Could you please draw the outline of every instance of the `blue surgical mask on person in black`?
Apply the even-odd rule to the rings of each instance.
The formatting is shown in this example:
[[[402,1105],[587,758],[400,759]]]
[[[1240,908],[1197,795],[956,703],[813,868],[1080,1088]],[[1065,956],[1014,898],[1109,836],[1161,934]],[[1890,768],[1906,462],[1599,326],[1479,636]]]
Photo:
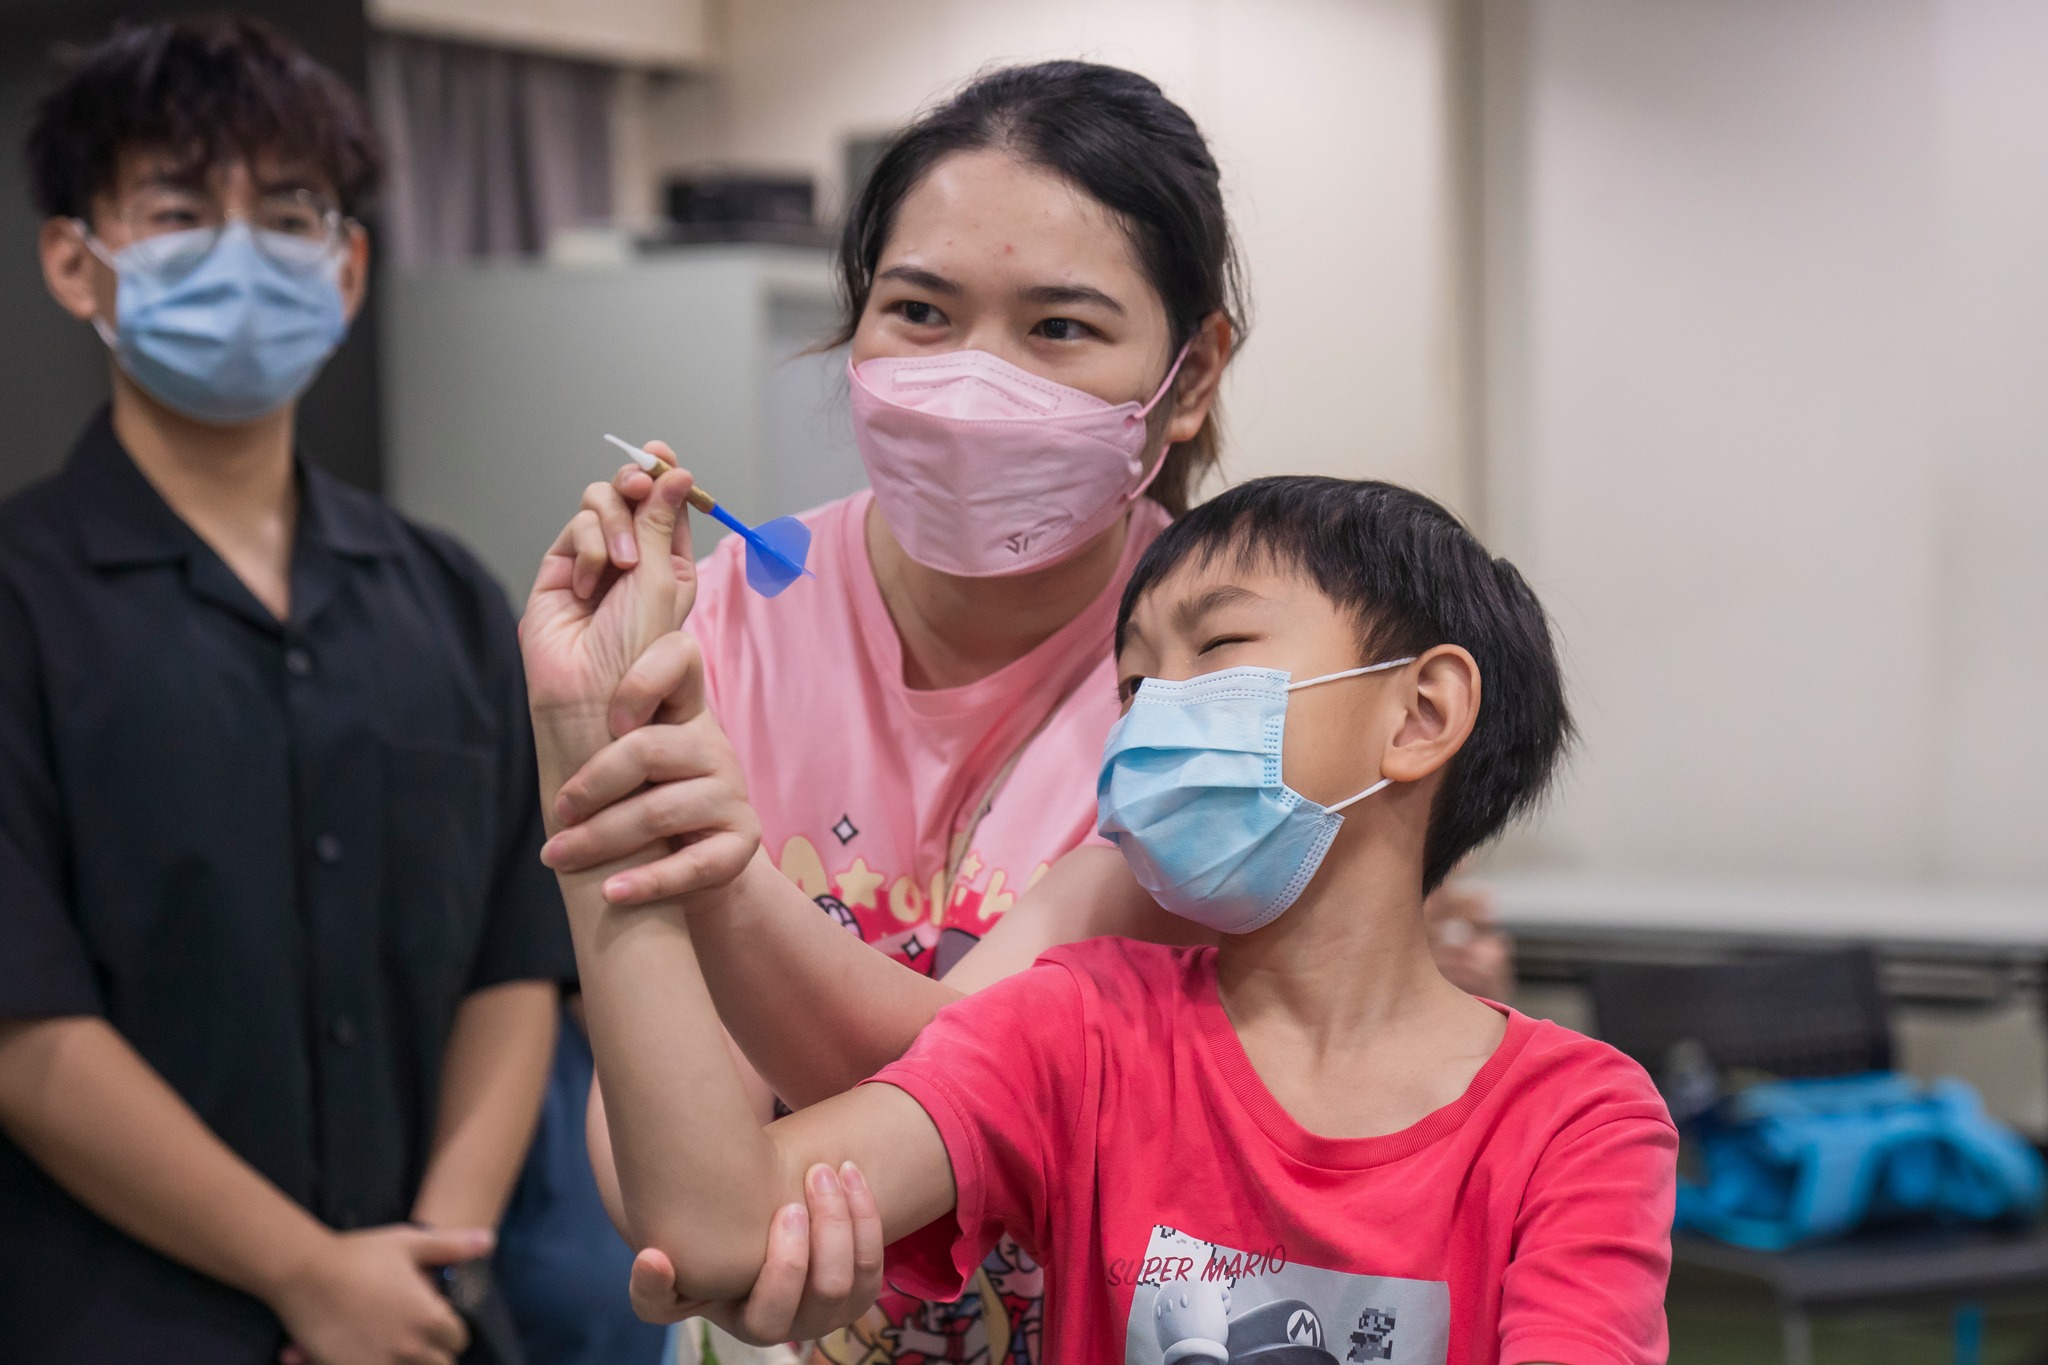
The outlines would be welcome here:
[[[1389,785],[1387,777],[1327,808],[1289,788],[1281,775],[1287,696],[1293,690],[1397,667],[1414,659],[1403,658],[1293,682],[1285,671],[1253,667],[1226,669],[1182,681],[1146,679],[1107,739],[1098,781],[1099,831],[1118,845],[1141,885],[1168,911],[1224,933],[1246,934],[1273,921],[1299,898],[1318,869],[1344,819],[1339,812]]]
[[[110,254],[83,223],[78,225],[88,245],[118,276],[116,318],[112,327],[95,317],[95,325],[125,371],[143,389],[175,411],[205,423],[230,424],[247,421],[276,410],[302,393],[346,335],[348,324],[339,282],[342,253],[331,243],[260,228],[234,218],[220,228],[195,228],[145,238]]]

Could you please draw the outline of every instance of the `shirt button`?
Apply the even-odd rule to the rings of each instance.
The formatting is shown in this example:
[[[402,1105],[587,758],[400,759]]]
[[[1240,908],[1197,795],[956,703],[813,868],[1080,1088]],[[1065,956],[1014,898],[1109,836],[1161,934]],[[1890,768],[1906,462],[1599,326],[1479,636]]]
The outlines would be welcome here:
[[[330,1024],[330,1036],[337,1045],[344,1047],[352,1046],[356,1039],[356,1030],[352,1017],[345,1015],[339,1015]]]
[[[303,679],[310,676],[314,670],[312,657],[305,649],[295,647],[287,650],[285,657],[285,667],[292,676]]]
[[[330,833],[323,833],[315,840],[314,851],[321,862],[328,865],[338,864],[342,856],[342,845],[338,837]]]

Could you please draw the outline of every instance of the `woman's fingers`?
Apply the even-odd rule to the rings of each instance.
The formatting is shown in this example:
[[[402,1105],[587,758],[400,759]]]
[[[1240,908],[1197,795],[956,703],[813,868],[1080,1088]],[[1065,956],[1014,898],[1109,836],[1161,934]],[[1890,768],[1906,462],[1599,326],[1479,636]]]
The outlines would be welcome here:
[[[820,1164],[806,1174],[805,1205],[782,1209],[771,1233],[768,1260],[747,1301],[739,1307],[736,1321],[723,1324],[738,1337],[758,1344],[819,1336],[857,1320],[872,1304],[881,1289],[884,1245],[881,1221],[872,1194],[857,1168],[849,1161],[836,1170]]]
[[[646,726],[611,742],[589,759],[558,793],[553,812],[557,823],[564,828],[579,824],[606,808],[649,785],[723,775],[733,789],[734,799],[742,799],[742,785],[728,741],[706,721]]]
[[[881,1220],[872,1195],[856,1166],[848,1161],[835,1170],[820,1165],[806,1175],[806,1198],[810,1219],[809,1276],[794,1322],[779,1325],[784,1339],[817,1337],[858,1320],[872,1305],[882,1286],[883,1236]]]
[[[629,569],[639,561],[639,549],[634,530],[634,506],[610,482],[594,482],[585,487],[581,507],[597,516],[611,563],[622,569]]]
[[[678,517],[669,548],[672,572],[677,585],[674,614],[669,629],[680,628],[694,604],[695,576],[690,518],[684,513]],[[620,467],[609,483],[606,501],[622,504],[626,510],[626,520],[630,526],[634,511],[648,499],[658,478],[632,462]],[[671,469],[680,468],[675,452],[664,441],[650,441],[641,448],[666,460]],[[635,546],[634,558],[647,554],[645,546]],[[608,525],[607,534],[615,537],[617,532]],[[618,560],[622,568],[627,561]]]
[[[664,1253],[653,1247],[639,1251],[632,1265],[629,1280],[629,1299],[637,1317],[651,1323],[668,1324],[696,1315],[706,1307],[703,1303],[682,1298],[676,1291],[673,1268]]]
[[[608,904],[626,907],[690,895],[731,883],[745,868],[759,846],[758,828],[749,833],[725,832],[708,836],[654,861],[609,877],[601,890]]]
[[[627,502],[635,504],[643,500],[653,486],[653,476],[635,464],[630,462],[621,466],[611,479],[611,485]]]
[[[805,1194],[811,1222],[811,1265],[809,1279],[810,1292],[820,1300],[839,1302],[852,1290],[854,1275],[852,1221],[846,1194],[837,1172],[830,1165],[816,1164],[806,1173]]]
[[[636,1314],[648,1322],[668,1323],[701,1314],[748,1344],[763,1346],[822,1334],[856,1320],[872,1303],[882,1287],[883,1231],[873,1196],[856,1166],[849,1161],[836,1170],[821,1164],[807,1173],[804,1204],[789,1204],[778,1210],[770,1229],[764,1265],[746,1301],[734,1304],[685,1300],[676,1293],[671,1263],[659,1250],[641,1250],[633,1263],[629,1293]]]
[[[596,591],[610,564],[610,556],[606,547],[601,523],[597,515],[585,507],[573,517],[565,530],[573,563],[572,588],[578,598],[589,600]]]
[[[605,899],[619,905],[690,894],[728,883],[744,868],[759,840],[759,821],[742,792],[722,773],[710,776],[667,780],[610,803],[552,835],[540,851],[543,863],[556,871],[576,872],[625,858],[669,839],[688,840],[682,847],[654,861],[617,874],[604,884]]]
[[[670,723],[691,719],[703,709],[704,699],[701,650],[693,637],[673,630],[654,643],[634,661],[616,687],[607,718],[612,733],[619,736],[641,727],[658,712]]]
[[[882,1219],[871,1188],[856,1165],[850,1161],[842,1164],[839,1173],[850,1213],[853,1244],[854,1276],[847,1300],[847,1322],[867,1311],[881,1292],[885,1262],[885,1243]]]
[[[577,825],[559,831],[544,844],[541,858],[548,867],[565,871],[579,871],[632,855],[666,838],[697,838],[731,828],[736,814],[732,792],[717,779],[692,778],[662,783],[611,804]]]
[[[621,677],[625,667],[657,640],[674,630],[681,585],[672,567],[670,548],[686,518],[684,500],[690,488],[688,475],[674,472],[662,476],[649,496],[633,510],[633,532],[637,546],[638,563],[620,576],[616,585],[619,601],[605,633],[605,649],[616,657]],[[611,604],[612,590],[607,591],[601,616]]]
[[[694,476],[681,465],[677,453],[665,441],[655,440],[644,443],[643,449],[666,462],[672,472],[681,474],[684,480],[677,495],[679,502],[694,485]],[[670,545],[670,552],[686,559],[693,559],[689,520],[686,516],[679,519],[675,529],[676,534]],[[666,479],[668,474],[657,477],[656,482]]]
[[[804,1204],[794,1202],[779,1209],[771,1227],[764,1266],[747,1299],[721,1316],[721,1327],[751,1345],[764,1346],[791,1340],[805,1300],[812,1242],[807,1230],[812,1222]]]
[[[701,746],[696,735],[686,727],[661,726],[639,729],[612,741],[590,758],[558,791],[552,812],[558,824],[565,828],[577,824],[650,783],[700,777],[708,771],[687,761]]]

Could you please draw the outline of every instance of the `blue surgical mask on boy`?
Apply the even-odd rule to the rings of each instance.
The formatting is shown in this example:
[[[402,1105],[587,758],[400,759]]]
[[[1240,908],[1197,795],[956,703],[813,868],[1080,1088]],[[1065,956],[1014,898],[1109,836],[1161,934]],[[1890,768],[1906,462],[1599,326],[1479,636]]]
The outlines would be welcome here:
[[[1168,911],[1224,933],[1246,934],[1271,922],[1295,902],[1312,879],[1343,821],[1340,811],[1389,785],[1386,777],[1353,796],[1325,808],[1287,787],[1281,772],[1287,696],[1293,690],[1388,669],[1414,661],[1404,658],[1293,682],[1285,671],[1252,667],[1231,668],[1181,681],[1145,680],[1107,739],[1098,782],[1099,831],[1118,845],[1142,886]]]
[[[341,253],[329,245],[231,220],[223,227],[193,229],[144,238],[111,255],[81,223],[87,243],[119,276],[115,326],[96,318],[94,323],[126,372],[143,389],[175,411],[204,422],[232,425],[274,411],[304,391],[347,333],[347,317],[339,283]]]

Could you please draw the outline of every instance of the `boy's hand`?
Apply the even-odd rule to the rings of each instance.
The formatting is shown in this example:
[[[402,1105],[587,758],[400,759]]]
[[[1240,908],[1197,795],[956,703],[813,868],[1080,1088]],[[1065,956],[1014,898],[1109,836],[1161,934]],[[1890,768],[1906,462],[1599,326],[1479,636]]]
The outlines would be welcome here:
[[[573,562],[572,587],[578,597],[589,599],[604,585],[610,572],[628,572],[640,562],[640,551],[634,524],[635,511],[652,490],[656,479],[634,463],[624,464],[608,482],[592,482],[584,491],[581,507],[558,538],[558,545],[566,542]],[[680,618],[686,618],[693,603],[695,587],[694,563],[686,554],[673,565],[678,583]],[[666,443],[652,440],[642,448],[678,465],[676,455]]]
[[[665,1255],[652,1247],[639,1253],[632,1268],[630,1295],[636,1314],[648,1322],[665,1323],[703,1316],[746,1343],[761,1346],[819,1337],[859,1319],[875,1301],[882,1283],[884,1241],[881,1219],[872,1194],[857,1168],[849,1161],[836,1172],[824,1164],[813,1168],[805,1182],[806,1204],[789,1204],[779,1211],[770,1230],[766,1262],[750,1296],[741,1302],[711,1303],[684,1299],[676,1292],[674,1274]]]
[[[606,879],[601,892],[611,904],[637,904],[714,889],[739,876],[760,843],[760,821],[749,804],[739,762],[720,726],[704,707],[701,653],[692,637],[673,631],[654,643],[630,668],[614,694],[607,718],[608,732],[619,737],[597,752],[560,788],[547,815],[556,832],[542,848],[542,862],[560,872],[578,872],[627,857],[661,840],[680,839],[680,848]]]
[[[487,1255],[493,1239],[487,1230],[448,1231],[399,1225],[335,1235],[324,1251],[286,1281],[271,1301],[292,1342],[286,1354],[321,1365],[450,1365],[468,1345],[468,1331],[460,1317],[429,1281],[428,1269]]]
[[[553,728],[574,723],[579,742],[588,740],[591,721],[602,717],[631,664],[654,642],[677,628],[689,603],[677,580],[690,555],[689,522],[682,508],[692,480],[685,470],[665,474],[631,517],[638,562],[625,572],[602,566],[593,580],[588,575],[589,512],[579,512],[554,543],[539,570],[519,631],[537,737],[546,744]]]

